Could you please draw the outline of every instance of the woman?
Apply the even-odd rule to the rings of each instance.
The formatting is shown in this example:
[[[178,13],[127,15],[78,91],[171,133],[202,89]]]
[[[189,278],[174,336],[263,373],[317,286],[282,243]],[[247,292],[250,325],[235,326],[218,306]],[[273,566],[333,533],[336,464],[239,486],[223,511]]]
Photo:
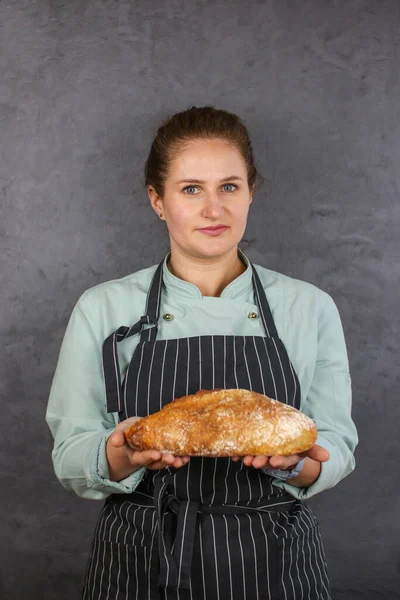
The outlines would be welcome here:
[[[248,132],[238,116],[209,106],[177,113],[159,128],[146,164],[146,183],[152,208],[167,225],[171,249],[160,264],[86,290],[76,304],[65,334],[49,400],[47,421],[55,439],[53,458],[56,475],[66,488],[85,498],[106,499],[96,529],[86,573],[83,600],[134,599],[323,599],[330,599],[327,568],[317,519],[304,500],[336,484],[354,469],[354,449],[358,440],[351,414],[350,375],[340,318],[332,298],[314,286],[252,264],[238,247],[244,233],[257,177]],[[224,458],[177,457],[155,451],[135,452],[126,445],[122,431],[134,420],[158,410],[177,397],[216,387],[252,389],[298,408],[315,420],[319,442],[303,455]]]

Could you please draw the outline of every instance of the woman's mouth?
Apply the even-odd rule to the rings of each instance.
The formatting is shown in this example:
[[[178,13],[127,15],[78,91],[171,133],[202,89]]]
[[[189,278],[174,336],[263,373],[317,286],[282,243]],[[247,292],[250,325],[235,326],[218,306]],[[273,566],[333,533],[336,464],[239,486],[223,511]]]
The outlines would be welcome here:
[[[214,236],[220,235],[221,234],[228,229],[228,226],[221,225],[217,225],[217,226],[208,227],[199,229],[198,231],[207,235]]]

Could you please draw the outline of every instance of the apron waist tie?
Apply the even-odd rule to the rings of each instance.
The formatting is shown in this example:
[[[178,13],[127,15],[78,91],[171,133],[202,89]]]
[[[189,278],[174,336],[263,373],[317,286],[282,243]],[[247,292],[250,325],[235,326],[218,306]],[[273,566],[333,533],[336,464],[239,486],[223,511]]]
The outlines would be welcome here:
[[[258,502],[242,504],[228,504],[208,505],[190,500],[179,500],[174,494],[166,493],[167,483],[163,482],[158,482],[155,487],[154,501],[158,520],[158,540],[160,567],[159,582],[160,587],[171,589],[190,589],[190,577],[195,535],[198,514],[237,514],[251,512],[285,512],[297,501],[294,497],[287,493],[277,497]],[[176,530],[171,519],[166,518],[171,511],[177,515]]]
[[[143,507],[155,507],[158,525],[158,545],[160,566],[159,577],[159,586],[168,589],[190,589],[190,577],[194,543],[198,514],[229,514],[234,515],[252,512],[272,512],[276,513],[288,511],[298,501],[288,493],[284,493],[278,497],[266,498],[256,502],[225,504],[215,504],[209,505],[190,500],[181,500],[167,490],[168,482],[160,480],[156,483],[153,496],[136,491],[129,495],[121,494],[112,494],[112,502],[120,502],[131,501]],[[177,516],[176,523],[170,517],[172,512]]]

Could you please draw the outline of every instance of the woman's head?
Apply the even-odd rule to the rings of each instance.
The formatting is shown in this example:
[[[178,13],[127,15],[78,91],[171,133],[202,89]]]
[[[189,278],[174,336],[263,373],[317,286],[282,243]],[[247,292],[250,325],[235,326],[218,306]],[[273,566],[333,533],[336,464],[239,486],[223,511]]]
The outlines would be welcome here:
[[[156,212],[167,224],[172,250],[179,247],[180,252],[198,258],[208,258],[220,256],[235,248],[244,234],[248,211],[256,185],[257,172],[254,164],[250,137],[245,126],[237,115],[208,106],[192,108],[174,115],[161,125],[153,142],[145,167],[145,181],[152,206]],[[203,229],[223,225],[226,229],[217,235],[209,235]]]

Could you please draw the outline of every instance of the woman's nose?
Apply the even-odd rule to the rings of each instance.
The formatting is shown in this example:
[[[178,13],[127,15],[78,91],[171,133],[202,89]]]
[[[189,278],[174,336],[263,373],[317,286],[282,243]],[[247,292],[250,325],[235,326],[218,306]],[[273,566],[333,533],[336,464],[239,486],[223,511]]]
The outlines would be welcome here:
[[[205,217],[212,218],[216,219],[216,218],[220,217],[224,214],[224,210],[223,205],[217,193],[211,193],[206,196],[204,203],[202,212]]]

